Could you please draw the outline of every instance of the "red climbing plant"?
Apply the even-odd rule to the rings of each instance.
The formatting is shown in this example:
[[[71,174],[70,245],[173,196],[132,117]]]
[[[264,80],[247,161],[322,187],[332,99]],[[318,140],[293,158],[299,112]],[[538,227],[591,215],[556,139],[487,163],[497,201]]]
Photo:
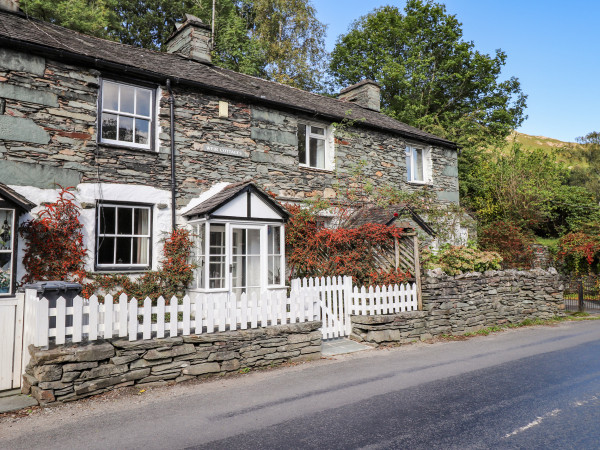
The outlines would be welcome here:
[[[398,270],[381,268],[385,255],[394,254],[394,241],[404,235],[403,229],[392,226],[373,224],[365,224],[359,227],[350,229],[340,228],[334,229],[319,227],[311,210],[292,205],[287,207],[291,216],[286,228],[286,252],[292,276],[308,277],[351,275],[357,285],[401,283],[412,275]]]
[[[26,270],[26,274],[21,281],[25,283],[40,281],[54,280],[83,282],[86,274],[85,269],[85,259],[88,254],[83,242],[83,226],[80,221],[80,207],[75,201],[72,187],[65,188],[61,187],[56,202],[45,205],[36,217],[22,224],[19,229],[19,233],[26,241],[24,252],[23,263]]]

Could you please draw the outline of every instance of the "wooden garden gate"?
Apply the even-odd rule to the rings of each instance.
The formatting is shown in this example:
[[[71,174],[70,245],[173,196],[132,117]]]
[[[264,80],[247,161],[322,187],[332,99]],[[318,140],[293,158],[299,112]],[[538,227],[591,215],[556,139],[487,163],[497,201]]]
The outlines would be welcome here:
[[[19,293],[16,297],[0,299],[0,391],[19,388],[21,384],[21,377],[24,367],[22,367],[23,363],[24,311],[24,295]]]

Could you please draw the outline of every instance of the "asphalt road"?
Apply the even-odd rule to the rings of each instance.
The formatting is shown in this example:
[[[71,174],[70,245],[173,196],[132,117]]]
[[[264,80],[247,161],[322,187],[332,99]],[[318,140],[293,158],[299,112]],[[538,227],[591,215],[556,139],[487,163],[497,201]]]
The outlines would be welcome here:
[[[127,396],[69,404],[14,422],[0,422],[0,448],[28,448],[141,448],[145,449],[164,448],[250,449],[259,448],[407,448],[412,449],[457,448],[600,449],[600,320],[515,330],[463,341],[413,345],[390,350],[369,351],[270,372],[260,372],[201,384],[163,388],[138,396]]]

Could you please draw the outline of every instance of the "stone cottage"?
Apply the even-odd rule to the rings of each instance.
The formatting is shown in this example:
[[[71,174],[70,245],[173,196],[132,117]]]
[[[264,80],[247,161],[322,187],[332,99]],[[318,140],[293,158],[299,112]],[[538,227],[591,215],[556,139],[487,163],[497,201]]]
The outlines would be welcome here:
[[[170,39],[165,53],[142,49],[92,37],[24,16],[15,0],[0,0],[0,234],[0,271],[9,282],[0,291],[0,296],[11,296],[25,272],[21,263],[23,246],[15,230],[45,203],[56,200],[57,185],[71,186],[81,207],[90,271],[136,273],[158,268],[161,240],[176,224],[194,228],[199,266],[193,290],[236,292],[284,287],[284,230],[287,213],[266,192],[270,191],[280,203],[299,202],[312,196],[335,197],[334,184],[361,161],[365,161],[365,175],[376,183],[391,185],[407,190],[432,189],[442,203],[458,203],[457,152],[456,144],[409,126],[380,113],[379,86],[368,79],[342,90],[337,100],[217,67],[210,62],[210,28],[189,14]],[[351,134],[335,136],[335,124],[351,124]]]

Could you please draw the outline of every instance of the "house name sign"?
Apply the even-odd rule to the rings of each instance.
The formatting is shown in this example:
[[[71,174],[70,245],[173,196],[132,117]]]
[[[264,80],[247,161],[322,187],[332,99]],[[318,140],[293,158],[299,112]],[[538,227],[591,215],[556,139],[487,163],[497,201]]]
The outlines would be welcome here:
[[[204,152],[220,154],[229,156],[240,157],[246,158],[250,156],[249,152],[245,150],[237,149],[226,147],[217,146],[209,144],[203,144],[202,149]]]

